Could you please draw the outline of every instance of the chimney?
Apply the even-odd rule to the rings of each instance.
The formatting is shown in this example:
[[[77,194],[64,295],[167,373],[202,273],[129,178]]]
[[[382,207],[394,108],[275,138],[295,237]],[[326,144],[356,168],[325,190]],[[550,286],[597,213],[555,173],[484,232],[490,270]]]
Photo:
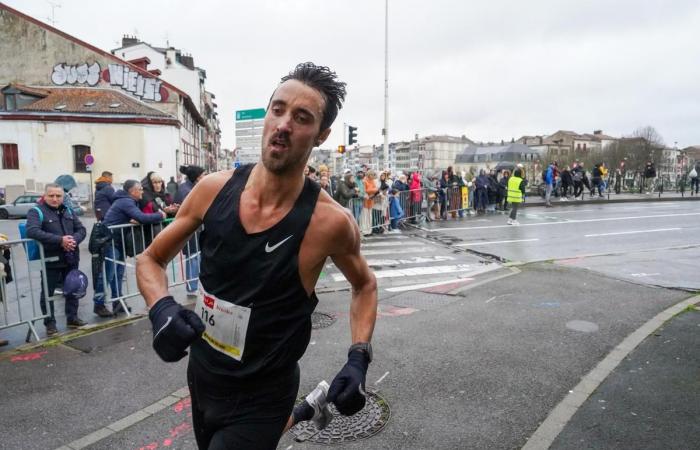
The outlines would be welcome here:
[[[166,51],[166,65],[168,66],[174,64],[176,61],[176,51],[173,47],[169,47]]]
[[[180,59],[180,62],[191,70],[194,70],[194,64],[193,57],[190,55],[182,55]]]
[[[594,135],[600,135],[602,134],[602,130],[594,130]]]
[[[133,46],[139,43],[139,41],[137,37],[133,36],[123,35],[122,40],[122,47],[128,47]]]

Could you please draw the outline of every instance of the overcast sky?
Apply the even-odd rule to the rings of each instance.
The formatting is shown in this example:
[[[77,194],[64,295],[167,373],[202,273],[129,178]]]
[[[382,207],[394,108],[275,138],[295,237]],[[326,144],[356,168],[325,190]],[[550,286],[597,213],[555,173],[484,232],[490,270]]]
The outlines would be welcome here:
[[[410,140],[415,135],[441,134],[464,135],[476,141],[509,140],[523,135],[550,134],[559,129],[588,132],[599,129],[613,136],[630,135],[636,128],[648,125],[655,127],[669,146],[700,145],[700,3],[696,0],[553,0],[505,1],[389,0],[389,140]],[[264,106],[279,79],[298,62],[309,61],[332,67],[348,85],[348,96],[325,147],[342,143],[343,122],[357,126],[360,144],[381,144],[384,108],[384,0],[325,0],[117,1],[51,0],[62,7],[54,9],[57,28],[108,51],[119,46],[123,33],[133,34],[154,46],[165,46],[166,37],[171,45],[193,54],[196,65],[207,70],[207,89],[216,95],[222,127],[222,145],[227,148],[234,146],[234,111]],[[44,21],[52,15],[48,0],[4,0],[8,5]]]

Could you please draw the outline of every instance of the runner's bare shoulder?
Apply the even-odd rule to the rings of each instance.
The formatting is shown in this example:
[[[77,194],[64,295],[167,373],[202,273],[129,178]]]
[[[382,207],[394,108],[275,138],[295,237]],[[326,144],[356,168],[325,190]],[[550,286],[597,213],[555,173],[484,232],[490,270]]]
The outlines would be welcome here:
[[[322,190],[320,193],[312,218],[311,225],[313,231],[318,234],[320,241],[325,243],[329,256],[339,251],[350,251],[359,241],[359,231],[355,221],[349,210],[343,207],[330,197],[328,193]]]
[[[212,173],[204,177],[196,184],[188,197],[184,205],[190,211],[196,211],[195,216],[203,217],[206,212],[209,208],[218,194],[233,174],[235,169],[230,169]]]

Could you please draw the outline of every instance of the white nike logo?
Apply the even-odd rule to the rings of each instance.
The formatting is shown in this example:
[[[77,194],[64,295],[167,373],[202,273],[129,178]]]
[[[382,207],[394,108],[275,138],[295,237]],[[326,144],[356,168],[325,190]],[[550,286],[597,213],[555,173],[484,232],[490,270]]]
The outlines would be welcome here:
[[[168,316],[168,318],[166,322],[155,334],[153,339],[155,340],[162,331],[170,324],[172,320],[172,316]]]
[[[288,240],[294,236],[292,235],[289,236],[278,243],[272,246],[269,245],[269,241],[266,243],[265,250],[268,253],[275,251],[276,249]]]

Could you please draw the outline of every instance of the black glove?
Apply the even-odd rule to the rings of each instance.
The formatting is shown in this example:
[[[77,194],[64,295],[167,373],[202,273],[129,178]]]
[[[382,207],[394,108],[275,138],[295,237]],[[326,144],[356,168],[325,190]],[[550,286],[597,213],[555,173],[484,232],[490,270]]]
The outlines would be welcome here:
[[[153,348],[162,360],[166,362],[175,362],[187,355],[186,348],[193,342],[200,337],[205,330],[205,326],[197,314],[183,307],[174,300],[172,296],[167,296],[156,302],[149,312],[149,317],[153,326]]]
[[[366,353],[360,350],[354,350],[348,356],[348,361],[336,376],[330,386],[327,397],[328,403],[334,403],[338,411],[345,416],[350,416],[360,411],[365,405],[366,401],[364,387],[365,389],[365,381],[369,363],[369,359]]]

